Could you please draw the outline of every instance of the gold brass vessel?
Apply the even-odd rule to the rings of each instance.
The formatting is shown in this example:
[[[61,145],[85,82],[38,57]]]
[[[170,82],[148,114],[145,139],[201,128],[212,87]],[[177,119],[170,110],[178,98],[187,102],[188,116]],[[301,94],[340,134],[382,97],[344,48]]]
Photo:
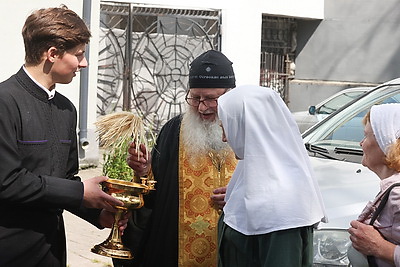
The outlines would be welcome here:
[[[126,247],[122,242],[120,232],[118,228],[118,223],[123,213],[129,209],[136,209],[141,208],[144,204],[143,195],[147,194],[152,190],[154,190],[155,182],[154,180],[150,180],[142,177],[140,183],[133,182],[115,179],[109,179],[102,183],[103,191],[123,202],[125,206],[116,206],[117,210],[115,217],[115,221],[112,227],[109,237],[103,242],[95,246],[90,250],[94,253],[109,257],[123,259],[132,259],[133,255],[129,248]]]

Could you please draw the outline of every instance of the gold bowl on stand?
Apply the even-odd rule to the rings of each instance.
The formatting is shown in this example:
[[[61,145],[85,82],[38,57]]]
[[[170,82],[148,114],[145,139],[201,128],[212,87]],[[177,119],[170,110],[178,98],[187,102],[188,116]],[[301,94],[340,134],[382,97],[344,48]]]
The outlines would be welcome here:
[[[155,182],[154,180],[149,180],[146,178],[141,178],[141,183],[132,182],[115,179],[109,179],[102,183],[103,191],[123,202],[125,206],[116,206],[117,210],[115,217],[115,221],[112,227],[109,237],[103,242],[95,246],[90,250],[94,253],[109,257],[123,259],[132,259],[133,255],[129,248],[126,247],[122,242],[121,235],[118,227],[118,223],[123,213],[130,209],[136,209],[141,208],[144,204],[143,195],[147,194],[152,190],[154,190]]]

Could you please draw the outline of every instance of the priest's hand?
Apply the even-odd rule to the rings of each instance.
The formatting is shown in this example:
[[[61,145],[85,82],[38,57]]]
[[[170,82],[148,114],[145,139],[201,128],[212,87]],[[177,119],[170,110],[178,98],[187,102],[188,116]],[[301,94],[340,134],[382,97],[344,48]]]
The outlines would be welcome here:
[[[129,147],[128,150],[127,164],[134,170],[136,175],[141,177],[142,176],[147,176],[151,168],[151,155],[149,151],[147,151],[147,149],[144,144],[140,144],[138,150],[136,147],[136,143],[132,142]]]
[[[123,202],[111,196],[103,191],[102,190],[99,185],[102,182],[107,180],[108,178],[104,176],[94,177],[83,181],[84,187],[83,205],[88,208],[105,209],[111,212],[115,212],[116,210],[113,206],[124,206]]]
[[[226,187],[221,187],[213,190],[213,196],[212,194],[211,199],[212,201],[214,206],[222,210],[226,203],[225,201]]]
[[[108,210],[103,209],[100,214],[99,221],[100,225],[103,227],[107,228],[111,228],[113,225],[115,221],[114,214],[115,216],[115,213],[107,211]],[[132,215],[131,211],[128,211],[123,213],[118,223],[120,233],[122,235],[127,226],[128,220],[131,216]]]

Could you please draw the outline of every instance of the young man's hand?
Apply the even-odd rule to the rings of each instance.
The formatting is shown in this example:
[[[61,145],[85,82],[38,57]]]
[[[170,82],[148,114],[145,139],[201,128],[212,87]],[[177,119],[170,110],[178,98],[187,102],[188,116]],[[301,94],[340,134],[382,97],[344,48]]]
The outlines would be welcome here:
[[[123,206],[124,204],[123,202],[111,196],[103,191],[100,186],[100,183],[107,180],[108,178],[104,176],[94,177],[83,181],[84,187],[83,205],[88,208],[106,209],[111,212],[116,212],[115,206]]]

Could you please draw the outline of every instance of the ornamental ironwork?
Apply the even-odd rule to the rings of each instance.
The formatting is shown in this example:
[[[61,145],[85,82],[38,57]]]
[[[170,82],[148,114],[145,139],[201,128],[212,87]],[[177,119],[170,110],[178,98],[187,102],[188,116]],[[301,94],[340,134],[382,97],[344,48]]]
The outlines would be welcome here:
[[[188,84],[189,63],[201,53],[210,49],[220,50],[220,10],[194,10],[144,6],[130,3],[101,2],[99,58],[98,77],[98,96],[97,109],[98,115],[104,115],[120,110],[132,111],[142,116],[147,122],[152,124],[153,129],[156,133],[166,121],[175,116],[184,112],[186,106],[184,99]]]
[[[261,48],[260,85],[263,86],[269,87],[277,91],[286,102],[288,98],[288,93],[289,79],[294,77],[294,60],[297,43],[296,41],[297,23],[294,18],[283,17],[263,16],[262,21]]]

